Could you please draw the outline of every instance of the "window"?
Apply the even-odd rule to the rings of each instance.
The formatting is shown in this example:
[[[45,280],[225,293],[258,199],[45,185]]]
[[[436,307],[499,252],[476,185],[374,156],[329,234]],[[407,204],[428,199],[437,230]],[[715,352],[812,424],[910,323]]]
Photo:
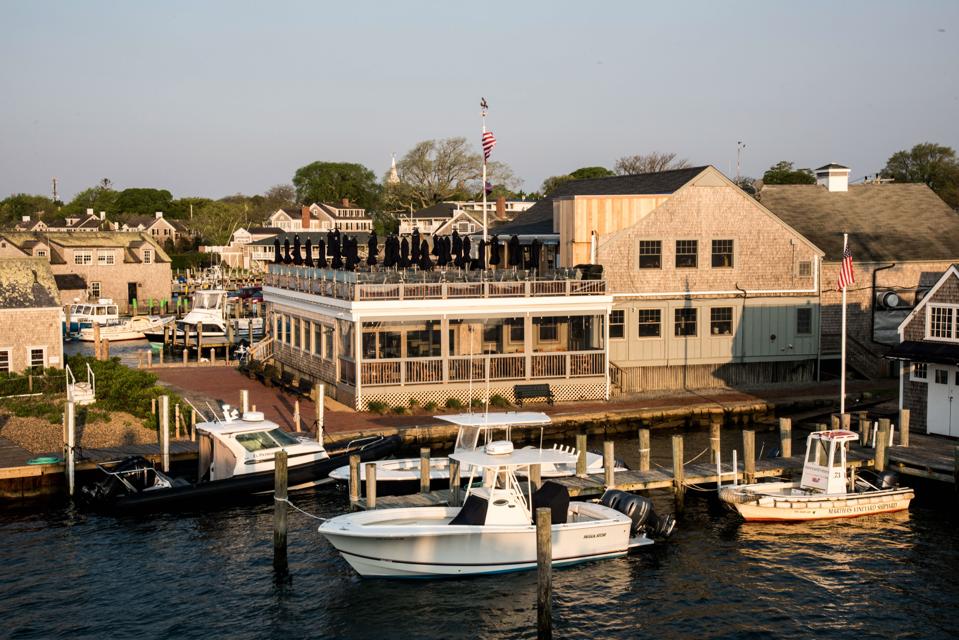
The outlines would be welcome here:
[[[90,282],[90,294],[91,298],[95,299],[99,299],[101,296],[101,282]]]
[[[334,340],[333,327],[323,327],[324,341],[324,358],[328,360],[332,360],[334,356]]]
[[[712,240],[712,259],[711,264],[713,268],[722,268],[733,267],[733,240]]]
[[[292,347],[296,348],[300,346],[300,320],[296,318],[292,320],[292,338],[290,343]]]
[[[676,249],[675,264],[676,268],[696,268],[698,264],[698,240],[676,240]]]
[[[733,312],[732,307],[720,307],[710,309],[710,333],[715,336],[725,336],[732,335],[732,320]]]
[[[289,316],[284,316],[282,321],[283,321],[285,327],[283,333],[284,337],[283,341],[288,344],[292,345],[291,320]]]
[[[539,340],[543,342],[554,342],[558,340],[558,324],[554,318],[538,318],[539,336]]]
[[[936,338],[953,339],[953,308],[949,307],[930,306],[929,327],[929,337]]]
[[[518,343],[524,342],[524,321],[520,318],[514,318],[508,320],[507,324],[509,325],[509,339],[511,342]]]
[[[74,263],[77,265],[91,265],[93,260],[92,251],[76,251],[74,254]]]
[[[318,323],[313,324],[313,342],[311,350],[311,353],[317,354],[321,354],[323,345],[322,340],[322,336],[323,326]]]
[[[641,240],[639,243],[639,269],[655,268],[657,269],[661,267],[661,241],[655,240]]]
[[[620,339],[625,337],[625,314],[624,310],[613,310],[610,316],[609,337],[612,339]]]
[[[912,379],[917,380],[923,381],[927,380],[927,364],[923,362],[914,362],[911,369]]]
[[[10,358],[10,354],[9,350],[0,350],[0,373],[8,373],[11,371]]]
[[[153,249],[143,249],[143,263],[149,264],[153,262]]]
[[[36,252],[36,256],[39,257],[47,257],[47,251],[44,249],[38,249]]]
[[[697,309],[693,308],[679,308],[675,310],[675,336],[682,337],[697,336]]]
[[[940,384],[948,384],[948,371],[941,369],[935,369],[935,383]]]
[[[810,335],[812,332],[812,308],[798,308],[796,311],[796,335]]]
[[[98,252],[98,265],[113,265],[115,262],[115,257],[113,252]]]
[[[33,369],[41,369],[46,365],[45,348],[29,348],[29,366]]]
[[[654,337],[661,337],[661,311],[658,309],[642,309],[638,310],[639,325],[639,338]]]
[[[501,326],[498,322],[491,324],[485,324],[483,331],[483,341],[488,343],[491,342],[499,342]]]
[[[807,260],[798,262],[798,276],[800,277],[807,278],[812,276],[812,262]]]

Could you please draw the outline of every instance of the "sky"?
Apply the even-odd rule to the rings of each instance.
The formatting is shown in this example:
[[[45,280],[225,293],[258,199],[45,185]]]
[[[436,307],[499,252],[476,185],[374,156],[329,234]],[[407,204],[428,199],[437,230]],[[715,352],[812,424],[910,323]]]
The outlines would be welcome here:
[[[50,194],[51,177],[57,177],[63,200],[107,177],[118,187],[166,187],[177,197],[260,193],[276,183],[289,183],[296,168],[317,160],[362,163],[382,176],[391,160],[423,140],[463,135],[480,146],[479,97],[489,100],[488,125],[498,140],[492,158],[509,164],[528,190],[537,190],[544,178],[594,164],[611,167],[620,156],[661,150],[736,175],[737,141],[743,141],[742,174],[757,177],[781,159],[812,168],[834,161],[852,167],[851,180],[878,172],[892,153],[927,140],[959,148],[959,1],[669,2],[416,2],[203,2],[65,2],[0,0],[0,197],[19,192]]]

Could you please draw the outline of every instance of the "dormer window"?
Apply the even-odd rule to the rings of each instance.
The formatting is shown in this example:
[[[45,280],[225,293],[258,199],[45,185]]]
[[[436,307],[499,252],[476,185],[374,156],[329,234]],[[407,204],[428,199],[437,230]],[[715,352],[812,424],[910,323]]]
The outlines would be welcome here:
[[[930,304],[928,308],[926,322],[926,337],[932,339],[946,340],[953,341],[957,340],[957,334],[955,325],[957,316],[956,311],[956,307],[951,305],[936,305]]]
[[[142,256],[143,256],[142,260],[144,264],[149,264],[153,262],[153,249],[143,249]]]

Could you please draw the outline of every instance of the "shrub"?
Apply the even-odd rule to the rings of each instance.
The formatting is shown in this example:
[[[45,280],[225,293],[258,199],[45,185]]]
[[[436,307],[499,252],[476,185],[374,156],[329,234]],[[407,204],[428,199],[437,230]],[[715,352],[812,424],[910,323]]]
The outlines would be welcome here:
[[[409,406],[411,410],[416,409],[419,405],[419,401],[414,397],[410,397],[408,403]]]
[[[157,376],[148,372],[129,368],[121,364],[118,357],[105,361],[98,361],[91,357],[74,356],[67,359],[68,363],[79,378],[86,378],[81,372],[85,371],[86,365],[89,364],[96,378],[96,400],[98,408],[109,411],[124,411],[144,420],[152,418],[151,408],[152,400],[162,395],[169,395],[171,407],[181,400],[177,395],[170,393],[168,389],[156,385]]]
[[[401,415],[406,413],[407,408],[403,406],[394,406],[391,410],[393,414]]]
[[[490,397],[489,402],[490,406],[501,408],[505,408],[511,406],[511,404],[503,395],[495,394]]]
[[[484,404],[482,400],[479,398],[473,398],[470,402],[470,406],[475,409],[478,408],[482,408]]]
[[[424,410],[429,411],[431,412],[436,410],[438,408],[438,404],[434,401],[429,401],[423,406]]]
[[[389,406],[385,402],[379,401],[374,400],[367,403],[367,407],[369,411],[379,414],[384,414]]]
[[[462,402],[458,399],[452,397],[446,400],[445,407],[448,409],[462,409],[464,406]]]
[[[8,398],[0,400],[0,407],[18,417],[33,417],[46,419],[52,424],[61,424],[63,420],[63,402],[55,399],[42,399],[34,397],[26,398]]]

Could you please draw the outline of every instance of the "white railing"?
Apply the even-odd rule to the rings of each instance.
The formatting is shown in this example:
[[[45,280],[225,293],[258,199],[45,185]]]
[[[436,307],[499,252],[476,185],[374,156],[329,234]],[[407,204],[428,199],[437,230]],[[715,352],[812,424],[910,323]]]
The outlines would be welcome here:
[[[86,364],[87,376],[87,380],[90,390],[94,397],[96,396],[96,378],[95,374],[89,364],[89,363]]]
[[[75,377],[69,365],[65,365],[66,381],[66,395],[68,401],[73,401],[73,393],[76,382]]]

